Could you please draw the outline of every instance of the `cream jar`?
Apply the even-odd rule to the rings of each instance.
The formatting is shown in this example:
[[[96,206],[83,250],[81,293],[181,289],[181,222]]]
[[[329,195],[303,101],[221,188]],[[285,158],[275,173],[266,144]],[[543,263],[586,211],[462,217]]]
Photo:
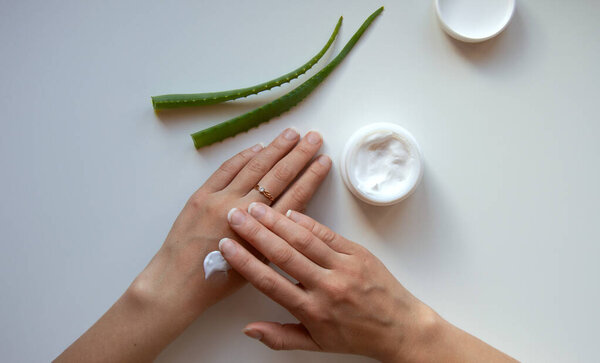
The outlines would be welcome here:
[[[374,123],[361,128],[352,135],[346,144],[341,157],[340,170],[343,180],[347,187],[356,197],[365,202],[373,205],[386,206],[400,202],[411,194],[417,187],[422,177],[423,171],[422,158],[419,146],[413,136],[406,130],[398,125],[391,123]]]

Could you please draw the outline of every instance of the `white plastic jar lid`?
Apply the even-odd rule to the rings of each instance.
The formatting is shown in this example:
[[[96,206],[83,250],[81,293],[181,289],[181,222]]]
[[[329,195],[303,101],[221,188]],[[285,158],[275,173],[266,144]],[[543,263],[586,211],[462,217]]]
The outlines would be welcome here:
[[[435,0],[435,6],[437,14],[443,29],[451,36],[456,39],[467,42],[481,42],[491,38],[497,35],[505,29],[513,15],[515,7],[515,0]]]
[[[396,124],[390,123],[374,123],[361,128],[354,133],[347,142],[342,153],[340,165],[340,172],[343,180],[348,189],[358,198],[363,201],[372,205],[385,206],[397,203],[408,197],[417,187],[422,177],[423,171],[423,165],[421,152],[417,142],[410,132]],[[370,139],[371,136],[380,134],[389,135],[401,142],[402,148],[406,150],[408,155],[405,166],[409,165],[409,172],[405,174],[401,184],[398,188],[394,188],[394,192],[378,193],[370,193],[361,188],[360,181],[355,177],[356,159],[357,150]],[[398,167],[393,162],[390,168]]]

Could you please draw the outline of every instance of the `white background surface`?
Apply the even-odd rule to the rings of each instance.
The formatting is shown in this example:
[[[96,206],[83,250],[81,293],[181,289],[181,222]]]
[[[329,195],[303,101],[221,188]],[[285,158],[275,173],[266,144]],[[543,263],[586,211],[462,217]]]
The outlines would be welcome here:
[[[600,195],[598,98],[600,42],[600,1],[519,0],[514,20],[500,37],[479,45],[463,45],[445,35],[436,22],[432,0],[382,2],[387,8],[339,68],[302,105],[256,130],[197,152],[187,134],[249,110],[298,85],[306,76],[282,88],[244,101],[156,117],[149,96],[169,92],[215,91],[250,85],[278,76],[305,62],[322,47],[340,14],[345,16],[335,53],[380,2],[352,1],[34,1],[2,1],[0,13],[0,103],[2,126],[0,133],[0,305],[0,361],[42,362],[54,358],[107,310],[155,253],[187,198],[224,159],[241,148],[270,139],[286,126],[321,130],[326,140],[324,151],[337,159],[345,141],[357,127],[376,121],[395,121],[410,130],[421,144],[426,160],[425,179],[415,195],[396,207],[369,207],[355,200],[345,188],[337,170],[330,175],[307,212],[372,250],[414,294],[426,302],[450,321],[524,361],[592,361],[597,359],[597,327],[600,323],[599,213]],[[202,316],[158,358],[163,362],[364,362],[364,358],[301,352],[273,352],[239,333],[244,324],[257,319],[292,320],[288,314],[248,286]]]

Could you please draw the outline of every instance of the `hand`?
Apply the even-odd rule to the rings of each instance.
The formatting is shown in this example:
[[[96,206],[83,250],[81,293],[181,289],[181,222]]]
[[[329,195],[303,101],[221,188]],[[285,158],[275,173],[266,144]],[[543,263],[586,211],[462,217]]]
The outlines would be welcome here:
[[[374,255],[361,246],[346,239],[301,213],[289,211],[286,217],[261,203],[252,203],[247,212],[237,209],[230,211],[228,219],[233,230],[272,262],[299,282],[294,284],[257,259],[241,245],[229,238],[222,239],[219,247],[228,263],[258,289],[288,310],[299,320],[300,324],[282,324],[271,322],[257,322],[249,324],[244,330],[247,335],[257,339],[273,349],[297,349],[365,355],[386,362],[433,361],[513,361],[509,357],[446,322],[431,309],[408,292]]]
[[[223,240],[219,247],[228,263],[258,289],[290,311],[302,324],[282,324],[269,322],[259,322],[248,325],[244,333],[259,339],[268,346],[275,349],[297,349],[358,354],[383,359],[396,355],[399,343],[412,339],[409,334],[421,326],[428,309],[402,286],[376,257],[361,246],[342,237],[298,212],[288,212],[289,219],[260,203],[253,203],[250,207],[250,215],[244,211],[236,209],[229,214],[230,225],[239,236],[247,241],[272,262],[298,281],[297,286],[257,259],[243,247],[230,239]]]
[[[283,212],[290,208],[303,209],[330,169],[332,161],[326,156],[320,156],[296,182],[286,191],[290,184],[312,159],[322,145],[322,137],[316,132],[310,132],[298,142],[299,136],[295,130],[287,129],[263,150],[260,144],[243,151],[227,161],[193,194],[178,217],[159,252],[134,283],[133,288],[142,290],[139,295],[147,296],[179,311],[185,311],[196,317],[204,309],[238,288],[245,281],[233,270],[225,281],[214,279],[204,280],[203,259],[211,251],[217,250],[218,242],[223,236],[236,237],[235,233],[230,229],[225,216],[232,207],[245,208],[252,202],[259,201],[270,203],[268,199],[254,188],[257,184],[265,188],[274,197],[273,209]]]
[[[245,208],[253,201],[271,202],[265,196],[254,189],[256,183],[262,186],[274,196],[273,210],[303,209],[331,168],[331,160],[326,156],[321,156],[311,163],[312,159],[322,145],[322,137],[316,132],[309,132],[302,140],[296,131],[287,129],[265,148],[260,145],[244,150],[224,163],[191,197],[176,220],[163,245],[148,265],[140,274],[125,293],[107,312],[99,321],[58,357],[56,361],[116,362],[151,361],[196,318],[209,306],[239,287],[245,281],[234,271],[229,272],[227,279],[204,279],[203,260],[208,253],[217,249],[218,240],[223,236],[238,237],[229,227],[226,216],[232,207]],[[305,172],[301,172],[310,162]]]

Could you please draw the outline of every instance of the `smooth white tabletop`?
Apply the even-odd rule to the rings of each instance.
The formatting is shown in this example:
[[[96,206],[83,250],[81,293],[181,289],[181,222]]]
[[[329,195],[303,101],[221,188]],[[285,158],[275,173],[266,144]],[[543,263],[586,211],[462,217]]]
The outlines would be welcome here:
[[[308,209],[308,213],[374,252],[407,288],[450,321],[523,361],[592,361],[597,359],[597,328],[600,323],[600,213],[600,126],[599,117],[600,1],[519,0],[511,25],[497,38],[481,44],[465,45],[448,37],[438,25],[432,1],[383,1],[386,9],[346,59],[314,93],[292,111],[248,133],[196,152],[188,134],[253,108],[299,85],[307,76],[281,88],[239,102],[155,116],[149,96],[174,92],[218,91],[255,84],[280,75],[305,62],[322,47],[341,14],[345,20],[334,48],[336,53],[379,3],[360,1],[203,1],[21,1],[3,2],[0,13],[0,107],[3,119],[0,134],[0,325],[0,361],[34,362],[51,360],[99,318],[122,293],[158,249],[186,199],[223,160],[241,148],[270,139],[287,126],[320,130],[326,139],[323,150],[336,161],[347,138],[359,127],[375,121],[394,121],[411,131],[420,143],[426,160],[423,182],[414,196],[394,207],[370,207],[356,200],[345,188],[337,170],[332,171]],[[239,332],[246,323],[256,320],[293,321],[289,314],[248,286],[208,311],[159,357],[160,362],[366,362],[360,357],[300,352],[273,352]],[[330,51],[315,68],[319,70],[332,55]]]

